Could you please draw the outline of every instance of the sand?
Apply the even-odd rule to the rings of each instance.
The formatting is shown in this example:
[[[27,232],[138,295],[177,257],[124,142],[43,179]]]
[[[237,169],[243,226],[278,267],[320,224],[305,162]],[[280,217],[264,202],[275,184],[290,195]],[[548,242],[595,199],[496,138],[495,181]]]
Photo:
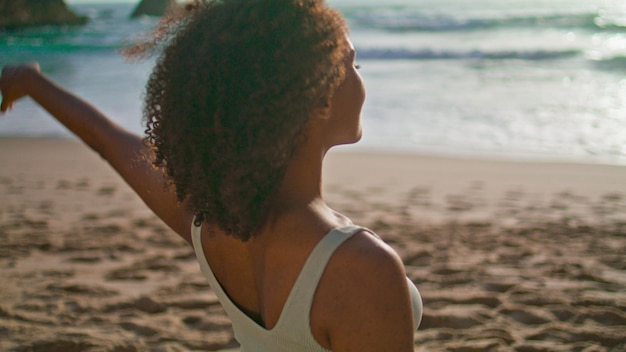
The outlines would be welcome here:
[[[340,151],[330,153],[325,171],[327,202],[357,222],[378,231],[403,257],[409,277],[417,284],[424,298],[425,309],[422,327],[415,334],[415,351],[626,351],[626,166],[492,161]],[[154,216],[100,157],[76,141],[57,139],[4,139],[0,140],[0,351],[219,351],[238,347],[228,320],[197,266],[191,249]]]

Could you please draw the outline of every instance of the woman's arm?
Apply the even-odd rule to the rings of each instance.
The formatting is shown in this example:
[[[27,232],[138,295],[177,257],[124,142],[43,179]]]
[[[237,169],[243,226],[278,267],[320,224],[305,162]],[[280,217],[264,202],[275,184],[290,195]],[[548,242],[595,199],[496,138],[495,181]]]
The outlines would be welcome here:
[[[3,68],[0,78],[0,89],[3,97],[1,107],[3,113],[11,109],[14,103],[24,96],[29,96],[94,150],[100,154],[121,176],[141,198],[165,223],[190,243],[190,226],[192,215],[178,202],[174,191],[166,186],[166,176],[154,168],[144,156],[146,150],[141,137],[124,130],[88,103],[57,85],[41,73],[37,64],[16,65]]]

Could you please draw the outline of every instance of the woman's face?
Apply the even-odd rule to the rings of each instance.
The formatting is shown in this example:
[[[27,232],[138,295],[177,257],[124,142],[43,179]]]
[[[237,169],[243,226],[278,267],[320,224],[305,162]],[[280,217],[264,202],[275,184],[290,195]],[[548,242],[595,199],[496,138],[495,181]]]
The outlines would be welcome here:
[[[344,80],[335,92],[330,102],[329,137],[329,146],[355,143],[360,140],[362,132],[361,125],[361,111],[366,95],[365,88],[356,64],[356,52],[351,42],[348,40],[350,52],[345,62],[346,75]]]

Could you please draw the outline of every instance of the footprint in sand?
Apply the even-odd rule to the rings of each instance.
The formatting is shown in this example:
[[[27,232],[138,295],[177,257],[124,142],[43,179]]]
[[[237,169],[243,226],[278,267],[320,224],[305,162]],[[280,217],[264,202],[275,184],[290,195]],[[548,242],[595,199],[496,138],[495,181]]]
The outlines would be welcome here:
[[[105,187],[101,187],[97,192],[98,195],[103,196],[110,196],[114,194],[116,190],[116,188],[112,186],[103,186]]]
[[[127,321],[129,322],[122,322],[118,325],[126,330],[133,332],[138,335],[148,337],[153,336],[159,333],[159,330],[155,328],[146,325],[138,324],[133,322]]]
[[[83,295],[97,297],[106,297],[116,295],[119,293],[118,291],[101,287],[90,285],[81,284],[63,283],[53,283],[46,286],[46,290],[53,292],[57,292],[65,294],[70,294]]]

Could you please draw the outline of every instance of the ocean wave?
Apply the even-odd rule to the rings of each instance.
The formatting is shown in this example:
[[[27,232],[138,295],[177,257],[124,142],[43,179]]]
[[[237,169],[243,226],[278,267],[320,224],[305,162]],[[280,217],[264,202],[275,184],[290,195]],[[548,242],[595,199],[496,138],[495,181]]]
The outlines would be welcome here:
[[[624,17],[616,16],[612,17],[604,16],[598,16],[594,19],[594,23],[595,27],[603,30],[612,31],[626,32],[626,13]]]
[[[599,59],[591,59],[593,66],[600,70],[613,71],[626,71],[626,56],[616,55],[618,56],[607,57]]]
[[[48,52],[52,53],[84,51],[115,50],[121,47],[121,42],[117,40],[101,40],[101,38],[62,36],[6,36],[0,38],[0,52],[15,52],[44,53]]]
[[[146,25],[125,21],[118,24],[114,23],[104,26],[99,23],[92,23],[85,26],[74,28],[49,26],[9,32],[0,32],[0,52],[12,51],[35,52],[39,53],[46,52],[66,52],[111,50],[118,49],[128,44],[133,38],[132,32],[138,34],[147,31],[143,30]]]
[[[626,30],[626,23],[617,19],[605,17],[596,13],[516,16],[502,17],[479,17],[475,18],[469,17],[455,17],[451,15],[433,15],[417,12],[388,11],[384,12],[356,11],[347,15],[357,27],[384,29],[383,30],[403,32],[441,32],[496,29],[505,28],[521,28],[525,27],[534,28],[578,28],[594,30]]]
[[[406,49],[385,49],[373,48],[375,49],[359,48],[359,59],[392,60],[526,60],[535,61],[560,59],[576,57],[583,53],[578,50],[564,50],[558,51],[540,50],[518,51],[495,51],[491,52],[478,50],[462,51],[454,51],[427,49],[410,50]]]

